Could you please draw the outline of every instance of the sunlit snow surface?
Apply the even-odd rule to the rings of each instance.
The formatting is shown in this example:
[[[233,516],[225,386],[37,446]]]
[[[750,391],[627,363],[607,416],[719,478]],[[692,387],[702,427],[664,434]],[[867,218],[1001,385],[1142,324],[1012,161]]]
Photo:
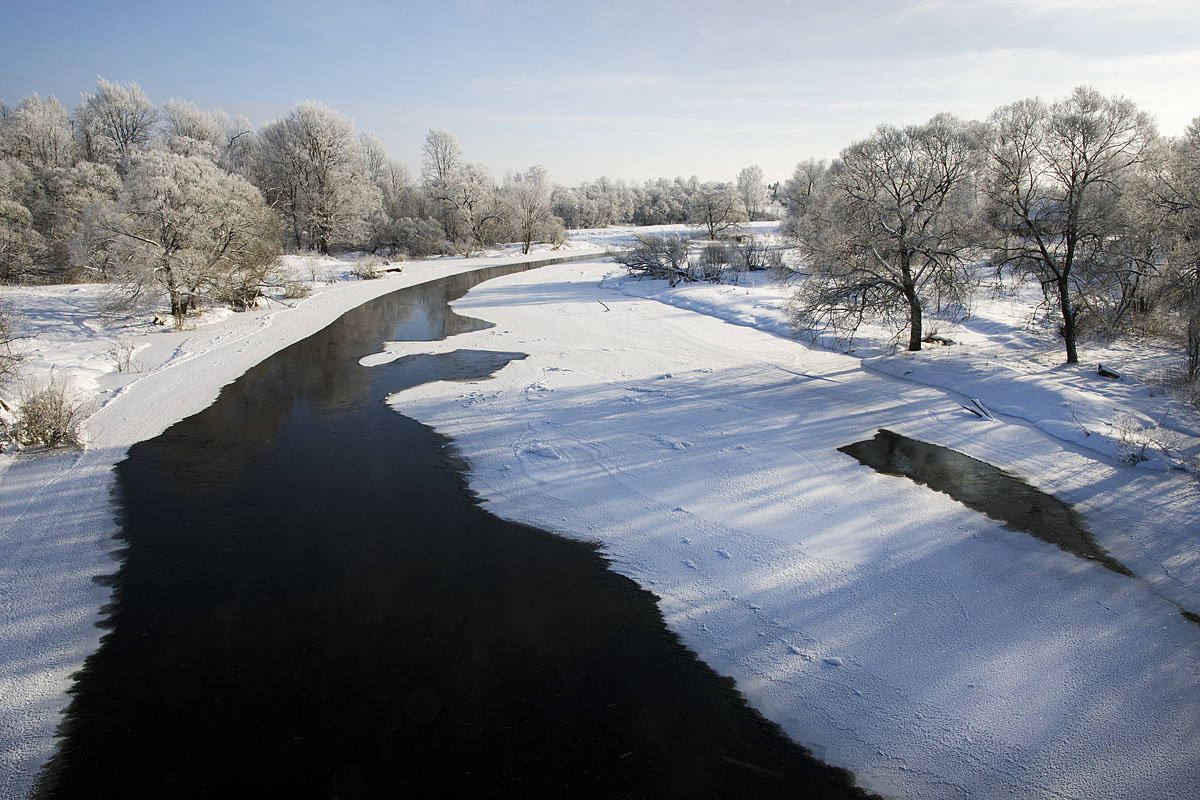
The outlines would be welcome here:
[[[497,327],[434,344],[402,344],[371,360],[466,347],[529,352],[489,382],[428,385],[395,398],[403,411],[453,436],[473,465],[472,484],[495,513],[601,543],[617,568],[658,594],[669,624],[715,668],[733,677],[755,705],[830,762],[854,769],[868,788],[903,797],[1200,797],[1200,627],[1184,622],[1171,602],[1200,612],[1197,479],[1167,467],[1197,456],[1194,417],[1138,381],[1111,382],[1094,375],[1096,360],[1137,377],[1159,368],[1162,354],[1146,349],[1083,350],[1084,366],[1064,368],[1055,343],[1023,329],[1031,298],[1022,294],[982,302],[964,325],[940,331],[963,344],[910,356],[863,337],[852,357],[794,342],[781,307],[787,291],[758,277],[736,286],[666,284],[622,278],[611,263],[554,266],[473,289],[456,307]],[[223,385],[266,357],[380,293],[510,257],[511,251],[407,264],[405,274],[368,282],[327,282],[348,272],[346,264],[293,262],[322,278],[313,297],[204,322],[185,332],[102,325],[92,317],[102,291],[96,287],[5,288],[0,295],[26,316],[29,372],[70,376],[99,408],[87,425],[88,451],[46,458],[0,457],[0,600],[0,797],[22,796],[49,752],[70,676],[99,642],[95,622],[108,591],[91,578],[112,572],[111,468],[130,446],[209,404]],[[873,436],[879,427],[958,450],[1022,476],[1083,511],[1100,544],[1139,576],[1133,581],[1009,530],[908,479],[879,475],[835,448]],[[1122,435],[1167,442],[1137,468],[1118,465]],[[616,246],[631,239],[633,228],[574,234],[573,248]],[[134,345],[135,371],[118,373],[107,351],[121,341]],[[961,409],[977,397],[998,417],[988,422]]]
[[[514,275],[479,286],[455,304],[457,311],[494,322],[495,328],[438,342],[393,344],[390,355],[478,348],[530,353],[487,382],[425,385],[394,397],[396,407],[452,436],[472,465],[471,484],[498,515],[601,543],[617,569],[657,593],[670,626],[712,666],[734,677],[753,704],[830,762],[851,768],[868,788],[898,797],[1195,797],[1200,791],[1200,633],[1165,598],[1199,611],[1197,487],[1192,475],[1119,466],[1107,453],[1053,436],[1055,374],[1031,383],[980,380],[962,395],[880,373],[903,371],[927,383],[958,387],[960,371],[982,366],[942,355],[877,357],[869,362],[784,339],[778,289],[695,285],[669,291],[664,283],[619,278],[610,264],[574,264]],[[836,449],[883,428],[955,449],[1009,470],[1082,509],[1100,543],[1144,579],[1129,579],[1012,531],[908,479],[879,475]],[[1089,380],[1081,367],[1061,382],[1093,410],[1115,400],[1106,379]],[[997,421],[984,420],[962,409],[968,395],[997,409]],[[764,330],[726,321],[751,316]]]

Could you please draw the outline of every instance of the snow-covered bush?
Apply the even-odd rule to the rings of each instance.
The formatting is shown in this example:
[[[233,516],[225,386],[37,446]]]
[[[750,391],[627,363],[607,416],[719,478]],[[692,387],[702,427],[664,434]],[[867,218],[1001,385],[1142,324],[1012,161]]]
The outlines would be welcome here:
[[[742,236],[734,239],[726,244],[729,261],[733,268],[738,271],[760,271],[768,269],[772,264],[772,258],[781,259],[781,252],[768,246],[760,239],[754,236]]]
[[[103,354],[106,361],[112,364],[118,373],[129,372],[135,368],[133,357],[136,347],[132,341],[125,339],[114,341]]]
[[[295,300],[303,299],[309,297],[312,292],[312,285],[308,282],[303,280],[289,279],[283,282],[282,287],[282,292],[284,299]]]
[[[11,437],[20,445],[54,447],[81,446],[80,427],[86,415],[86,400],[80,396],[70,383],[56,376],[51,376],[48,380],[29,384],[21,393],[16,428]]]
[[[681,282],[695,282],[697,278],[690,267],[689,258],[692,242],[677,235],[666,237],[648,235],[635,237],[637,243],[627,250],[617,251],[610,254],[613,259],[624,266],[633,274],[668,280],[672,286]]]
[[[692,271],[697,279],[717,283],[721,282],[726,272],[731,267],[729,247],[719,243],[711,243],[704,246]]]
[[[350,272],[358,278],[364,280],[376,279],[382,276],[379,267],[385,263],[384,260],[376,256],[367,256],[357,260]]]

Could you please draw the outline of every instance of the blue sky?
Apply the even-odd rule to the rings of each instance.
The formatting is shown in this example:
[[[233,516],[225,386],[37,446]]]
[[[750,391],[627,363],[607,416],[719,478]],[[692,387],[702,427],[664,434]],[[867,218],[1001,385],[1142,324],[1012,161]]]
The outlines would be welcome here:
[[[832,156],[880,123],[912,124],[945,110],[965,118],[982,118],[999,105],[1032,95],[1055,100],[1081,82],[1130,97],[1157,117],[1162,132],[1175,135],[1200,112],[1200,3],[1190,0],[975,0],[788,2],[769,0],[552,2],[548,0],[336,3],[245,0],[178,5],[164,2],[6,2],[1,9],[0,97],[13,106],[26,94],[55,95],[70,109],[98,78],[138,82],[156,103],[177,97],[266,123],[304,99],[319,99],[379,136],[393,156],[416,166],[422,139],[431,126],[456,132],[470,160],[483,161],[497,174],[542,162],[561,183],[606,176],[632,179],[695,174],[704,179],[732,179],[746,164],[761,164],[769,180],[786,177],[797,160]]]

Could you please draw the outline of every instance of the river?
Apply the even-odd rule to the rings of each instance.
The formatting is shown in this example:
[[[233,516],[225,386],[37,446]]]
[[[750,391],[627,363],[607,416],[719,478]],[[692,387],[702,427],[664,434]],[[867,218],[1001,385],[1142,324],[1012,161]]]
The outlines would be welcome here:
[[[611,571],[594,547],[493,517],[472,496],[452,442],[385,405],[388,394],[429,380],[480,380],[523,354],[477,351],[409,357],[379,368],[358,363],[388,340],[434,340],[487,325],[455,314],[446,304],[480,282],[527,266],[479,270],[394,292],[354,309],[325,329],[269,358],[224,389],[214,405],[133,448],[117,470],[121,555],[101,646],[78,675],[55,755],[41,777],[35,797],[208,797],[232,794],[332,798],[448,795],[546,797],[862,797],[848,773],[818,762],[745,704],[730,680],[716,675],[666,629],[652,595]]]

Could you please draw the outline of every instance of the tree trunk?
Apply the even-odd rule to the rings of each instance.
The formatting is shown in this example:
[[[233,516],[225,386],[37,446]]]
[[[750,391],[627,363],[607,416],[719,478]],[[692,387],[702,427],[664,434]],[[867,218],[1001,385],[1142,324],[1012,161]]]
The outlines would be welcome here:
[[[182,330],[184,326],[184,319],[186,315],[187,308],[180,294],[176,291],[170,291],[171,312],[175,322],[175,326],[177,330]]]
[[[908,351],[918,351],[922,350],[923,328],[922,310],[919,298],[914,291],[906,293],[910,310],[910,335]]]
[[[178,331],[183,329],[183,323],[187,310],[181,289],[177,282],[168,260],[164,257],[161,269],[170,303],[172,315],[175,321],[175,327]]]
[[[1057,283],[1061,310],[1063,319],[1062,334],[1065,344],[1068,364],[1077,364],[1078,360],[1075,319],[1076,315],[1071,303],[1068,279],[1064,276],[1058,279]]]

